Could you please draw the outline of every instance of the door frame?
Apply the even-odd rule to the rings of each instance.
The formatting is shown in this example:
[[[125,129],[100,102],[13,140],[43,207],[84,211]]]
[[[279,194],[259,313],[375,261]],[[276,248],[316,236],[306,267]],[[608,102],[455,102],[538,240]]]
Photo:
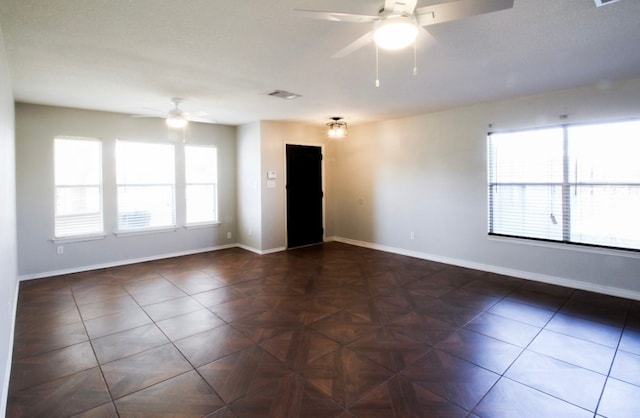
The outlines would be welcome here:
[[[284,159],[283,169],[284,183],[284,214],[285,216],[284,220],[285,236],[285,248],[289,250],[288,239],[288,200],[287,186],[286,182],[288,177],[287,168],[287,145],[316,147],[320,148],[321,156],[321,186],[323,195],[322,202],[322,227],[323,231],[322,236],[322,242],[326,242],[326,203],[325,180],[325,144],[321,143],[311,142],[307,143],[303,142],[285,141],[283,149]]]

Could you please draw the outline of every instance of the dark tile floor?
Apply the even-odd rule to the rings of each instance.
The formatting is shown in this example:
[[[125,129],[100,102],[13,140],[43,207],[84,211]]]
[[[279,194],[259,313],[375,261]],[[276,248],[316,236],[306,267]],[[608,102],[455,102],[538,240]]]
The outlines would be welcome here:
[[[21,283],[7,417],[31,417],[265,417],[635,417],[640,416],[640,302],[632,301],[476,271],[337,243],[260,256],[238,248]]]

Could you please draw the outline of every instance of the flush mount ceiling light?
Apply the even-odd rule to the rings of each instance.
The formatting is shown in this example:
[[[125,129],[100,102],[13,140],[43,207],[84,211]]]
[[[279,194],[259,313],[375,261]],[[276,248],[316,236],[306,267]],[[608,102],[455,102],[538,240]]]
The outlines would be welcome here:
[[[347,137],[347,123],[341,120],[344,118],[340,117],[332,117],[332,122],[327,123],[327,126],[329,126],[328,133],[327,133],[329,138],[333,138],[337,139]]]
[[[405,48],[415,42],[418,34],[418,28],[416,24],[415,19],[409,16],[397,16],[385,19],[376,22],[373,34],[373,38],[377,46],[383,49],[394,50]]]
[[[188,120],[184,112],[180,108],[180,104],[184,101],[180,98],[174,98],[171,100],[174,105],[174,107],[168,114],[165,121],[168,127],[176,129],[184,128],[188,124]]]
[[[287,100],[293,100],[298,98],[302,96],[301,95],[282,90],[274,90],[274,91],[267,93],[266,94],[270,96],[281,98]]]
[[[620,0],[595,0],[595,3],[597,7],[599,7],[612,3],[619,1]]]
[[[170,128],[181,129],[179,128],[184,128],[188,123],[188,121],[183,115],[179,114],[170,114],[166,119],[166,123]]]

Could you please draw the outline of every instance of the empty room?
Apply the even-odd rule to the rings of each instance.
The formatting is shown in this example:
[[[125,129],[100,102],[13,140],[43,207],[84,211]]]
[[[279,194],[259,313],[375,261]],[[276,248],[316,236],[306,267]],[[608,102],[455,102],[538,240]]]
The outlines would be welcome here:
[[[0,0],[0,417],[277,417],[470,417],[640,417],[640,15],[639,0],[188,0]]]

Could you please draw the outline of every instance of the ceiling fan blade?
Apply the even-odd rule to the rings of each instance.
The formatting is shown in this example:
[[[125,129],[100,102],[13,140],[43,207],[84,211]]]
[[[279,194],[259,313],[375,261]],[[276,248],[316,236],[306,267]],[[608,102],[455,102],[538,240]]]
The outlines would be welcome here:
[[[373,40],[373,32],[367,32],[366,34],[359,38],[332,56],[332,58],[340,58],[348,55],[365,46]]]
[[[187,118],[190,122],[209,123],[216,123],[216,121],[212,119],[204,117],[189,117]]]
[[[185,117],[187,120],[197,122],[206,122],[210,123],[212,121],[208,118],[209,114],[207,112],[201,111],[197,111],[199,112],[181,112],[181,116]]]
[[[315,19],[334,21],[350,22],[354,23],[373,22],[379,19],[379,16],[375,16],[335,12],[322,11],[314,10],[294,9],[294,13],[299,17]]]
[[[458,0],[455,1],[437,4],[416,9],[416,13],[417,21],[420,26],[426,26],[460,19],[468,17],[497,11],[512,8],[515,0]]]
[[[417,0],[386,0],[383,9],[386,13],[387,12],[400,15],[401,14],[405,14],[409,15],[413,14],[416,6]]]
[[[204,111],[198,111],[196,112],[184,112],[182,113],[186,116],[193,117],[204,117],[208,116],[208,113]]]
[[[404,11],[405,13],[410,15],[414,13],[416,7],[417,1],[418,0],[403,0],[404,6]]]

